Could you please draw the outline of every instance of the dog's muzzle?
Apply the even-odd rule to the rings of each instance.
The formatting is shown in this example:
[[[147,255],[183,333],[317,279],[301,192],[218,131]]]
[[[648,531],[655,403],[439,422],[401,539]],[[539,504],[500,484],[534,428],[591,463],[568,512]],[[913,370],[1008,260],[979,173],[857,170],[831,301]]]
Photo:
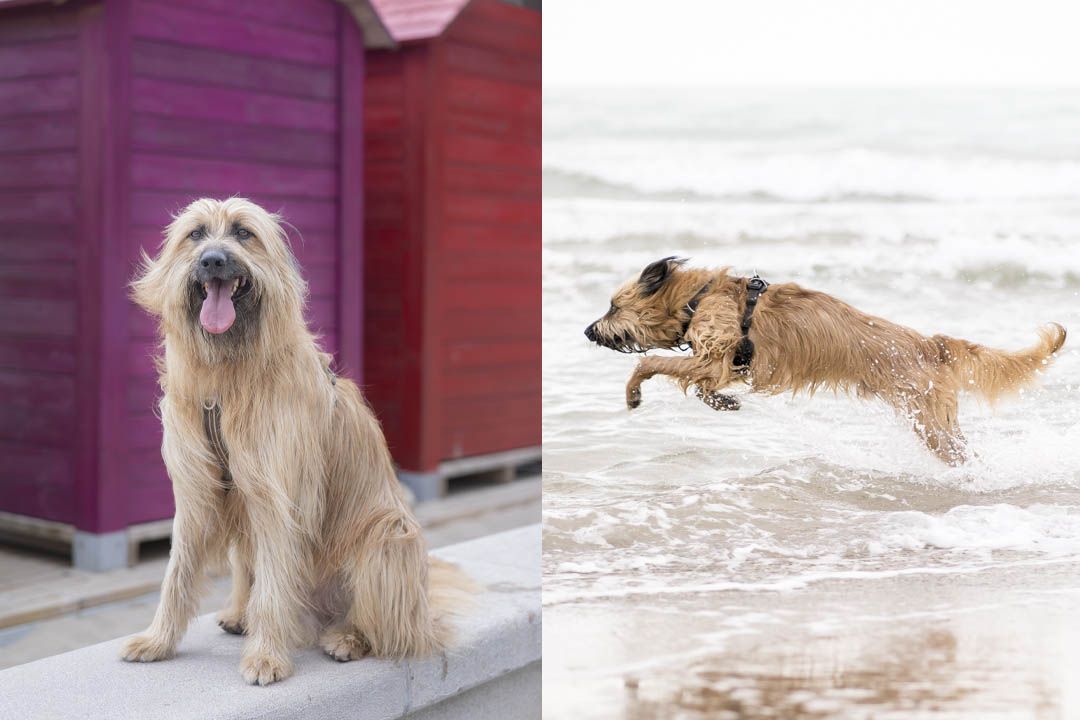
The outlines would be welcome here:
[[[213,280],[230,281],[243,275],[242,267],[227,250],[220,248],[211,248],[204,251],[200,256],[196,264],[195,273],[196,280],[201,284],[205,284]]]
[[[198,318],[203,329],[214,335],[222,334],[231,328],[236,319],[236,303],[250,291],[251,283],[242,266],[226,248],[218,247],[204,249],[196,262],[194,270],[195,291],[200,301]]]
[[[635,339],[631,336],[616,335],[610,338],[602,336],[597,331],[596,326],[599,321],[596,321],[588,326],[583,332],[588,340],[602,347],[608,348],[623,353],[637,353],[644,352],[645,348]]]

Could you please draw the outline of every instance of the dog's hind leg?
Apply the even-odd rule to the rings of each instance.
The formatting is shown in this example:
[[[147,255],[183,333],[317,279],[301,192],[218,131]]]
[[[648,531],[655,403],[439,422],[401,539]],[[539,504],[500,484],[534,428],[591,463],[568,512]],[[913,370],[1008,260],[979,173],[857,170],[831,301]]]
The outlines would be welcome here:
[[[968,459],[968,453],[966,440],[959,426],[957,417],[958,405],[956,394],[952,393],[934,391],[909,402],[906,409],[910,416],[914,431],[930,451],[947,464],[954,466],[962,464]]]
[[[356,627],[345,622],[331,627],[324,630],[319,639],[320,646],[327,655],[340,662],[344,662],[362,658],[371,652],[370,646],[365,638]]]
[[[320,645],[327,654],[341,662],[369,655],[396,659],[427,655],[439,648],[441,643],[429,602],[428,591],[428,560],[418,524],[399,509],[388,508],[373,519],[363,539],[359,553],[344,570],[347,588],[351,594],[343,624],[326,629],[320,639]]]

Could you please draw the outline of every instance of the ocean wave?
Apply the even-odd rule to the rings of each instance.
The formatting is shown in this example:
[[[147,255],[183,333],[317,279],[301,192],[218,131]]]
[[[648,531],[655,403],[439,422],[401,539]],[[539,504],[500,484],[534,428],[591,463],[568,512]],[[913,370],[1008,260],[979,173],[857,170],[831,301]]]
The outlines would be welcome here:
[[[692,202],[715,201],[718,197],[701,193],[685,188],[675,188],[664,190],[646,191],[630,183],[607,180],[584,172],[568,171],[543,167],[543,197],[548,198],[591,198],[621,200],[648,200],[682,202]]]
[[[801,430],[786,440],[790,451],[808,440],[815,452],[723,480],[709,479],[722,464],[705,452],[688,468],[669,467],[646,461],[639,471],[599,467],[589,477],[591,500],[585,501],[568,489],[545,505],[545,572],[552,580],[547,603],[584,602],[621,597],[712,592],[783,592],[830,580],[874,580],[910,574],[971,573],[987,568],[1080,557],[1080,476],[1074,468],[1080,450],[1072,451],[1080,425],[1059,432],[1043,427],[992,447],[965,467],[945,469],[907,442],[881,442],[886,426],[868,432],[878,440],[869,446],[850,433],[822,426],[803,411],[787,420]],[[823,416],[836,415],[826,407]]]
[[[673,583],[670,578],[661,578],[659,582],[636,581],[619,586],[614,585],[593,589],[557,586],[557,582],[545,583],[543,601],[544,606],[621,598],[676,596],[699,594],[711,594],[725,592],[752,593],[780,593],[803,589],[820,583],[840,581],[873,581],[912,576],[938,576],[971,575],[1004,568],[1035,567],[1075,561],[1074,557],[978,563],[959,566],[925,566],[861,570],[851,569],[840,569],[810,572],[757,582],[732,580],[695,581],[686,579],[682,582]]]
[[[874,538],[867,542],[867,551],[872,555],[881,555],[896,551],[915,551],[929,549],[976,551],[993,551],[1004,550],[1041,553],[1056,556],[1080,554],[1080,509],[1050,505],[1034,505],[1024,508],[1002,502],[987,506],[959,505],[940,515],[917,512],[897,512],[882,518]]]
[[[941,513],[914,511],[842,513],[819,510],[818,517],[781,516],[764,508],[739,518],[731,514],[726,530],[712,529],[725,539],[725,548],[718,552],[706,538],[691,543],[654,530],[641,534],[633,524],[621,527],[622,535],[633,535],[638,542],[614,545],[604,542],[604,532],[595,526],[575,528],[573,543],[558,528],[545,524],[545,604],[596,601],[602,599],[726,592],[751,593],[784,593],[825,582],[848,581],[875,581],[906,576],[973,574],[995,569],[1080,561],[1080,508],[1037,504],[1026,507],[997,503],[989,505],[959,505]],[[617,521],[608,517],[602,524],[614,530]]]
[[[581,171],[565,170],[545,166],[543,170],[543,197],[550,199],[562,199],[569,198],[682,203],[785,204],[830,204],[863,203],[876,204],[899,203],[924,203],[935,202],[935,198],[929,195],[902,192],[842,191],[807,197],[787,196],[761,189],[749,189],[745,191],[718,194],[702,192],[686,187],[646,189],[629,182],[621,182],[607,179]]]
[[[717,218],[710,230],[708,220],[685,215],[661,228],[647,216],[635,230],[630,222],[615,224],[606,233],[598,226],[611,209],[603,208],[591,213],[582,209],[562,216],[551,209],[545,242],[545,270],[567,272],[564,264],[592,272],[561,280],[578,286],[589,281],[620,283],[625,277],[606,279],[603,266],[614,252],[626,261],[622,273],[628,273],[657,258],[672,254],[688,256],[698,265],[735,266],[736,273],[751,270],[771,274],[770,280],[783,278],[828,291],[828,282],[841,281],[881,288],[882,283],[905,289],[910,285],[959,284],[982,290],[1045,289],[1080,289],[1080,254],[1070,250],[1076,240],[1053,232],[987,235],[976,229],[953,232],[926,233],[887,226],[867,227],[860,222],[776,223],[775,231],[763,225],[755,230]]]
[[[747,149],[720,142],[698,144],[685,139],[661,138],[633,142],[615,139],[545,145],[544,162],[545,196],[550,197],[594,196],[633,199],[807,203],[902,202],[940,202],[1076,200],[1080,183],[1080,160],[1016,160],[999,157],[916,155],[873,147],[854,146],[814,150],[801,148],[765,148]]]
[[[1012,260],[1004,260],[999,262],[971,263],[957,266],[949,276],[963,282],[975,284],[988,284],[996,289],[1021,288],[1033,285],[1040,286],[1053,286],[1065,288],[1080,288],[1080,268],[1073,268],[1058,266],[1051,268],[1037,260],[1029,263]]]

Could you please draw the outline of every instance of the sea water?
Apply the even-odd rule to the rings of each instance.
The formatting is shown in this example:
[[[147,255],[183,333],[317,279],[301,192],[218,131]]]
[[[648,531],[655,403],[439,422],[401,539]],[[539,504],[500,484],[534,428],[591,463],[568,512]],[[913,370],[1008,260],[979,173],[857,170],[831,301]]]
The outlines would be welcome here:
[[[976,459],[959,468],[946,467],[923,449],[904,421],[883,405],[829,394],[769,397],[743,394],[740,412],[717,413],[661,377],[644,383],[642,407],[628,412],[622,390],[637,358],[589,345],[582,329],[606,311],[612,290],[651,261],[669,254],[830,293],[862,309],[927,334],[942,333],[1009,350],[1031,345],[1039,323],[1057,320],[1080,336],[1080,91],[604,90],[544,91],[544,500],[545,718],[843,717],[848,718],[1080,718],[1080,361],[1071,341],[1033,387],[993,409],[973,398],[961,400],[960,421]]]

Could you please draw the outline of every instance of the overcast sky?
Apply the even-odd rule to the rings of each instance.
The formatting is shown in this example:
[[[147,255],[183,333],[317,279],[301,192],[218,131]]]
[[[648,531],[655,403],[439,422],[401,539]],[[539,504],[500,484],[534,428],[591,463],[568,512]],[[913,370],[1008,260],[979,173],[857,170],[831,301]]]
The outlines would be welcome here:
[[[545,86],[721,85],[842,86],[927,86],[940,85],[1080,86],[1080,2],[1033,0],[543,0],[543,78]]]

